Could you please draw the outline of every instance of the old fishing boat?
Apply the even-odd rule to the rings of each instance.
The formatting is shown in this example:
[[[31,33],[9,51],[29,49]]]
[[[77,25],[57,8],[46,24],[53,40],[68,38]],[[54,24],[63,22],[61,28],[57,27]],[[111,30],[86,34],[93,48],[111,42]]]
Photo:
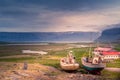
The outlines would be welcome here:
[[[97,55],[95,55],[91,54],[91,46],[90,44],[89,52],[89,56],[87,57],[82,57],[81,60],[82,64],[84,69],[88,71],[89,73],[96,74],[101,74],[101,72],[106,66],[105,62],[104,64],[103,62],[103,58],[101,56]]]
[[[72,51],[70,51],[68,55],[67,56],[67,57],[62,58],[60,61],[60,65],[63,70],[69,71],[73,71],[78,69],[79,68],[79,64],[77,62],[76,64],[75,58],[72,53]]]
[[[88,71],[89,73],[96,74],[101,74],[101,72],[106,66],[106,64],[102,62],[101,58],[97,56],[92,58],[83,57],[81,58],[82,64],[84,69]]]

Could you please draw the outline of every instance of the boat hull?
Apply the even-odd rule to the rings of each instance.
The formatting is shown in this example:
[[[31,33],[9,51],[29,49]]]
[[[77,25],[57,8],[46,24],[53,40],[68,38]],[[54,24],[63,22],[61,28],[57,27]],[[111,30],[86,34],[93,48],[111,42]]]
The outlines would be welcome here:
[[[73,71],[78,69],[79,68],[79,64],[75,63],[77,64],[60,64],[61,68],[64,70],[69,71]]]
[[[83,65],[83,68],[90,73],[95,74],[100,74],[101,72],[104,68],[93,68],[86,66]]]

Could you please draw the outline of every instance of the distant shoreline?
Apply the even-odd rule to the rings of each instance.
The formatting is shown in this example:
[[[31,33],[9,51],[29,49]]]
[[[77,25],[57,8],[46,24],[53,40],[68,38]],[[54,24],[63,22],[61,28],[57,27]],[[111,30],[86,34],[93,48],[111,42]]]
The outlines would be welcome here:
[[[19,45],[17,46],[22,46],[23,44],[23,46],[27,45],[31,46],[36,45],[40,46],[38,45],[47,45],[45,46],[53,44],[56,45],[57,45],[61,44],[59,45],[64,44],[70,44],[83,45],[87,45],[91,44],[94,45],[98,44],[98,43],[94,42],[89,42],[83,41],[85,42],[80,41],[82,42],[78,41],[51,41],[37,42],[31,42],[27,41],[29,42],[25,41],[27,42],[2,42],[1,41],[0,46],[13,46],[11,45],[15,46]],[[100,45],[106,45],[104,44],[108,45],[108,43],[99,43],[99,46]],[[118,44],[114,42],[112,43],[110,44]]]
[[[93,43],[95,42],[90,42],[86,41],[82,42],[83,41],[79,42],[81,41],[51,41],[37,42],[31,42],[27,41],[29,42],[1,42],[0,45],[43,45],[56,44],[79,44],[77,43],[82,44],[86,44]]]

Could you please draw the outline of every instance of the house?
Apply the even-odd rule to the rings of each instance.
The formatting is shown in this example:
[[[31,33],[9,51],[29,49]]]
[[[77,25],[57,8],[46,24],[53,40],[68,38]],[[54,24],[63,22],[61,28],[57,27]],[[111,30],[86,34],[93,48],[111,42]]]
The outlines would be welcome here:
[[[110,47],[98,47],[93,50],[97,51],[107,51],[114,50]]]
[[[110,47],[98,47],[94,49],[93,54],[96,55],[101,55],[102,52],[106,51],[110,51],[114,50]]]
[[[96,55],[100,56],[105,59],[107,60],[108,59],[116,59],[120,58],[120,52],[113,49],[114,48],[108,47],[98,47],[94,49],[93,54]]]
[[[116,59],[120,58],[120,52],[116,51],[105,51],[100,54],[105,58],[103,59]]]

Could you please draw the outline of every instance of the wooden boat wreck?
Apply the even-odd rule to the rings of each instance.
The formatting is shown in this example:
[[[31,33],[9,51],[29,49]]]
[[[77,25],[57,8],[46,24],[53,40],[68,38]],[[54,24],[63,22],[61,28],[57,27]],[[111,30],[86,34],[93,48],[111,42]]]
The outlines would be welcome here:
[[[78,69],[79,68],[79,64],[77,62],[76,64],[75,58],[70,51],[68,55],[67,56],[67,57],[62,58],[60,61],[60,65],[63,70],[68,71],[73,71]]]
[[[101,57],[96,56],[98,57],[94,57],[90,59],[86,57],[82,57],[81,59],[82,63],[84,69],[88,71],[90,73],[95,74],[99,74],[97,75],[101,74],[101,72],[106,66],[106,64],[102,62],[103,61],[99,58]]]

